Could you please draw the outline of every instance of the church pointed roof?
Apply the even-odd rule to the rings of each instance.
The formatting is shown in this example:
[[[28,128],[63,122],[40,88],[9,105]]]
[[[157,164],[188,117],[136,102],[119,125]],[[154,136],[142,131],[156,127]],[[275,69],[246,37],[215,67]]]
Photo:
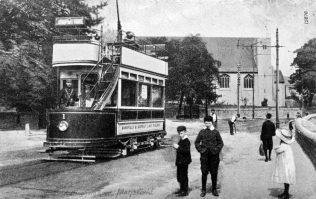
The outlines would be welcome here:
[[[237,72],[237,64],[241,64],[241,68],[240,72],[253,72],[251,71],[258,72],[257,66],[255,62],[254,50],[249,47],[242,47],[245,46],[249,46],[257,42],[257,38],[249,38],[227,37],[202,37],[202,39],[206,44],[207,49],[213,58],[221,62],[221,66],[219,68],[219,72]],[[236,45],[239,44],[239,46]]]

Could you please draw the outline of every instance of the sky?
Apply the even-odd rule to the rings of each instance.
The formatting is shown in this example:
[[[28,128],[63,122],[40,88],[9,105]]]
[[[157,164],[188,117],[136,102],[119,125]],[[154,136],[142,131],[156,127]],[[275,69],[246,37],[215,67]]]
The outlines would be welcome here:
[[[316,0],[119,0],[120,19],[124,31],[132,31],[137,36],[184,36],[200,34],[203,37],[270,37],[272,46],[276,45],[276,27],[279,31],[279,45],[284,46],[279,49],[279,67],[285,76],[288,76],[294,72],[294,67],[290,66],[296,55],[294,51],[304,45],[309,39],[316,38]],[[106,17],[103,24],[103,30],[117,30],[117,17],[115,0],[108,0],[108,5],[100,12],[100,16]],[[275,49],[273,47],[271,57],[271,63],[275,68],[276,62],[276,56]],[[90,3],[96,3],[102,0],[86,0]]]

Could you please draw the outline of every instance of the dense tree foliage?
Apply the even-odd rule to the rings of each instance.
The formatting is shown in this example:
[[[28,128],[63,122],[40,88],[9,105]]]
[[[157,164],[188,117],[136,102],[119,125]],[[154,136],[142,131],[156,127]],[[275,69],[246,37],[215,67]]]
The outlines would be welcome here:
[[[167,99],[175,100],[176,99],[180,100],[178,113],[180,112],[184,97],[186,98],[188,103],[191,104],[195,101],[200,101],[204,99],[207,112],[207,105],[212,101],[216,101],[217,97],[218,97],[215,92],[215,87],[214,80],[217,79],[218,73],[217,66],[221,63],[213,58],[208,52],[205,44],[199,36],[189,36],[181,40],[172,40],[167,44],[167,49],[169,53],[169,76],[167,81],[166,92]]]
[[[292,66],[296,66],[296,71],[290,77],[290,83],[294,85],[295,90],[301,95],[303,96],[303,101],[305,106],[311,106],[312,100],[314,95],[316,91],[316,38],[310,40],[300,48],[295,51],[297,54],[293,61]]]
[[[104,2],[97,6],[90,7],[82,0],[22,0],[0,1],[0,78],[1,84],[0,88],[1,92],[0,97],[0,104],[10,107],[15,107],[19,111],[26,111],[31,110],[42,111],[43,109],[53,107],[56,95],[56,73],[51,66],[52,44],[52,38],[56,33],[54,23],[56,17],[73,16],[71,17],[81,16],[86,18],[87,28],[101,23],[102,18],[93,19],[93,14],[97,14],[97,10],[107,5]]]
[[[218,71],[217,66],[219,66],[220,62],[213,59],[206,49],[206,45],[198,35],[196,36],[191,35],[182,39],[173,39],[169,40],[165,37],[152,37],[139,40],[139,44],[143,45],[148,44],[165,44],[165,50],[158,52],[158,56],[167,56],[169,65],[168,78],[166,82],[166,101],[179,101],[179,105],[178,114],[180,114],[184,100],[190,105],[204,101],[206,111],[207,111],[209,102],[215,102],[218,97],[215,92],[216,87],[214,83],[218,76]]]

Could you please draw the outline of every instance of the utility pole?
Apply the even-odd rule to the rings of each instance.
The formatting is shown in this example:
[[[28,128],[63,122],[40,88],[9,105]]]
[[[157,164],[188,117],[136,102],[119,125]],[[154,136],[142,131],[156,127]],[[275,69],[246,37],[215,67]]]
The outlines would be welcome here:
[[[240,103],[239,96],[240,90],[239,92],[240,88],[240,69],[241,65],[239,64],[237,64],[237,113],[240,114]]]
[[[278,100],[278,96],[279,88],[278,90],[279,84],[279,46],[280,48],[278,41],[278,27],[276,30],[276,47],[275,45],[276,49],[276,128],[279,128],[279,123],[280,125],[279,118],[279,109]]]
[[[276,30],[276,44],[275,46],[259,45],[255,45],[260,42],[258,42],[254,44],[248,45],[239,44],[239,40],[238,39],[237,49],[239,46],[244,47],[250,47],[251,49],[255,47],[261,47],[264,49],[266,49],[268,47],[272,48],[276,48],[276,127],[279,128],[279,123],[280,125],[279,118],[279,107],[278,102],[279,82],[279,48],[285,46],[280,46],[278,42],[279,42],[278,37],[278,27]],[[254,116],[254,88],[253,89],[253,118]],[[255,75],[254,74],[254,70],[253,71],[253,75]],[[253,81],[254,79],[254,77],[255,76],[253,76]],[[256,56],[255,54],[254,56]],[[254,87],[254,83],[253,86]]]

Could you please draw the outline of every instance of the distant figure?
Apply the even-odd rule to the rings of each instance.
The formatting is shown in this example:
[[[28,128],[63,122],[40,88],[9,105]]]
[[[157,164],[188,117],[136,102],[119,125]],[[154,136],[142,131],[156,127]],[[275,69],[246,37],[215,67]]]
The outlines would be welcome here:
[[[236,134],[237,130],[236,132],[236,127],[235,123],[238,117],[239,119],[240,115],[240,114],[235,115],[235,113],[228,122],[230,130],[230,134],[233,135],[234,135],[234,131]]]
[[[72,81],[70,80],[66,80],[66,87],[61,90],[59,94],[59,98],[58,102],[59,104],[59,108],[63,108],[76,105],[75,104],[75,101],[79,101],[79,100],[75,92],[73,87],[72,86]]]
[[[190,142],[187,135],[186,134],[186,127],[184,126],[177,126],[177,131],[181,138],[178,144],[173,144],[173,147],[177,150],[176,161],[175,163],[177,167],[177,179],[180,185],[180,189],[174,193],[179,195],[177,196],[187,196],[188,194],[188,167],[192,160],[191,159],[190,146]]]
[[[280,146],[276,147],[275,149],[276,155],[276,159],[272,177],[273,182],[278,183],[283,183],[284,185],[284,191],[282,194],[278,195],[279,198],[288,199],[289,199],[289,190],[290,184],[295,184],[296,182],[295,166],[293,152],[291,146],[295,139],[295,137],[292,133],[292,132],[285,129],[277,129],[276,132],[276,136],[280,138]]]
[[[309,115],[309,113],[307,112],[305,112],[305,116]]]
[[[217,121],[218,119],[214,109],[211,109],[211,116],[213,119],[213,125],[217,130]]]
[[[302,117],[300,112],[297,112],[296,116],[297,118],[301,118]]]
[[[266,159],[265,158],[265,162],[271,161],[271,153],[273,146],[273,136],[275,136],[275,130],[276,128],[274,123],[270,120],[272,116],[269,112],[267,115],[266,113],[266,121],[263,123],[261,132],[260,139],[261,139],[263,143],[263,147]],[[269,149],[269,157],[268,154],[267,149],[268,151]]]
[[[215,197],[219,195],[216,189],[217,184],[218,166],[219,168],[220,159],[219,155],[224,145],[220,134],[217,129],[215,129],[212,123],[213,119],[211,116],[206,116],[204,119],[205,128],[200,131],[195,141],[195,146],[197,150],[200,154],[201,169],[202,175],[202,191],[200,195],[203,198],[206,194],[207,175],[210,171],[212,182],[212,193]]]

